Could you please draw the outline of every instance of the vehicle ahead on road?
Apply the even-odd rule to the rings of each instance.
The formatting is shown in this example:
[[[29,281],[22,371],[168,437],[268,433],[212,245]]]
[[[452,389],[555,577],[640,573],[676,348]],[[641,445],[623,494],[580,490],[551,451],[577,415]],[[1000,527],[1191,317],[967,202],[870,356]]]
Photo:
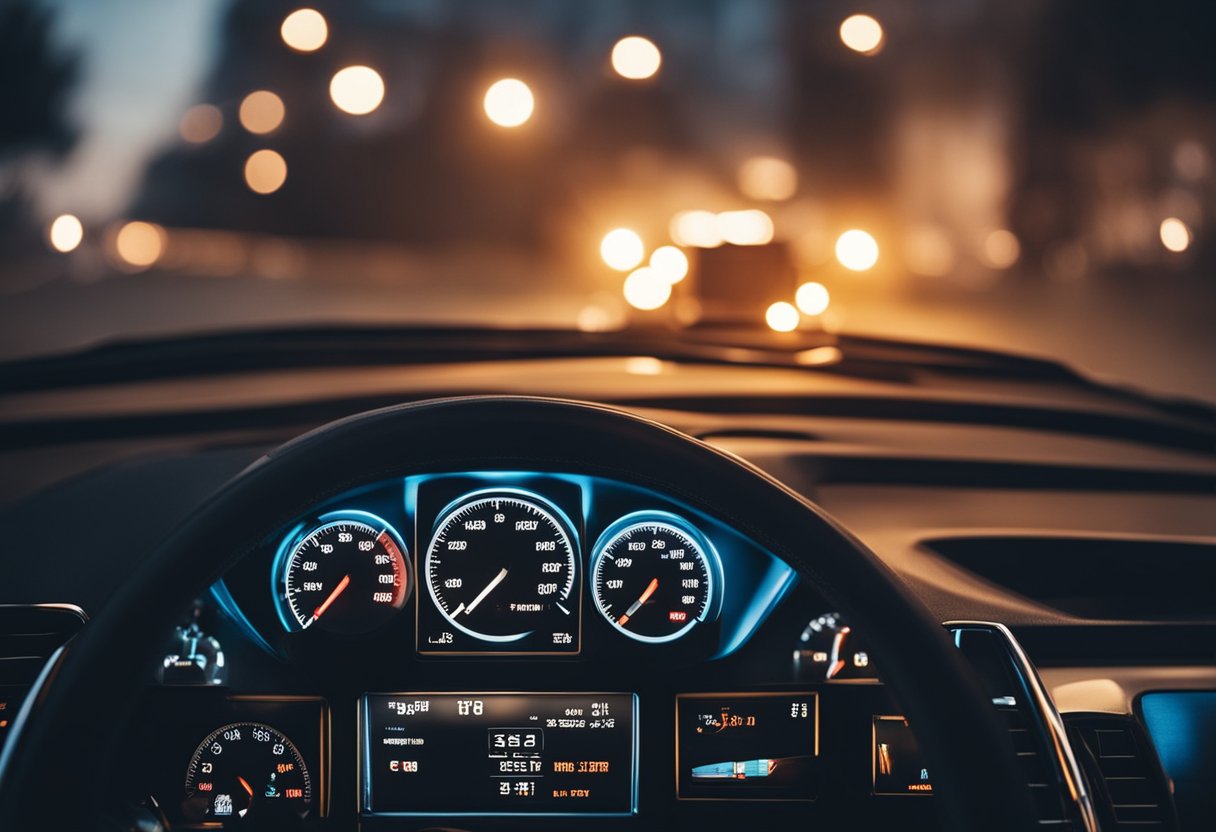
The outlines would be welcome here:
[[[1184,750],[1212,724],[1216,611],[1210,589],[1195,581],[1216,542],[1212,411],[1096,384],[1058,365],[988,352],[866,339],[701,333],[344,329],[330,328],[134,342],[5,366],[2,535],[8,551],[0,611],[6,654],[6,731],[0,797],[5,826],[356,829],[718,828],[722,825],[937,828],[1110,828],[1133,819],[1172,829],[1210,817],[1208,763]],[[54,801],[64,787],[83,799]]]

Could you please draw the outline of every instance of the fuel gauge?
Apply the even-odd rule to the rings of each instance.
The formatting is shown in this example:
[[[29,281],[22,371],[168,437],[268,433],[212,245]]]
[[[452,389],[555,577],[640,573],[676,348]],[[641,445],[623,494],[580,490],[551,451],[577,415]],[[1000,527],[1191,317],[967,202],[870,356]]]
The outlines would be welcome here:
[[[795,677],[801,680],[850,681],[862,680],[876,681],[878,676],[869,650],[848,624],[843,621],[838,613],[828,612],[812,620],[802,632],[793,654]]]

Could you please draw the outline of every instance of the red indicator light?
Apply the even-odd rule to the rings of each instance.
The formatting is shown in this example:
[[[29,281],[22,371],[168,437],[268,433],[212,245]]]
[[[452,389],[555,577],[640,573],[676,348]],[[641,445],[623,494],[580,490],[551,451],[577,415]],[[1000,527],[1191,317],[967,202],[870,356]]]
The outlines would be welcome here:
[[[286,799],[298,799],[303,797],[303,791],[299,788],[289,788],[284,791]]]
[[[213,784],[209,782],[200,782],[198,787],[199,791],[208,792],[213,791]]]
[[[686,621],[687,617],[687,611],[670,611],[668,615],[669,621],[678,623]]]

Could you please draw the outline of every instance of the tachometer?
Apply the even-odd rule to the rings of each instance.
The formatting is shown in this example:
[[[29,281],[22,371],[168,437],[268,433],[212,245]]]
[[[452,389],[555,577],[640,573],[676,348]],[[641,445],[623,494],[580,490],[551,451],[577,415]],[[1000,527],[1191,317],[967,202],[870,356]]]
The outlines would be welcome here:
[[[652,643],[668,642],[682,637],[698,624],[711,619],[717,599],[718,569],[716,555],[708,541],[687,522],[673,515],[655,512],[644,512],[624,517],[608,528],[597,543],[593,557],[592,582],[597,609],[615,629],[635,640]]]
[[[409,573],[405,546],[392,528],[382,520],[369,514],[351,512],[326,516],[291,548],[282,567],[281,584],[278,588],[288,628],[304,630],[314,625],[338,633],[357,633],[369,631],[383,624],[401,610],[408,595]]]
[[[210,823],[257,819],[262,822],[306,816],[313,806],[313,783],[305,762],[297,747],[282,733],[265,724],[256,722],[235,722],[218,728],[203,739],[191,757],[187,770],[182,810],[185,820],[194,823]]]
[[[577,556],[571,533],[558,511],[543,500],[525,492],[495,491],[469,494],[441,513],[426,555],[425,572],[430,597],[446,621],[464,633],[485,642],[514,642],[540,629],[567,629],[578,608],[570,599],[577,586]]]

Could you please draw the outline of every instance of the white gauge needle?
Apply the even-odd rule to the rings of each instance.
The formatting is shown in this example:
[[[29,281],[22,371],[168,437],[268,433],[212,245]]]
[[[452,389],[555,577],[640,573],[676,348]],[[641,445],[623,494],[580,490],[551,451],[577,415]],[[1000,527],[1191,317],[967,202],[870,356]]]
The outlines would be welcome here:
[[[833,679],[840,671],[844,669],[846,662],[840,658],[840,654],[846,639],[851,631],[850,627],[846,626],[839,629],[834,638],[830,657],[829,666],[825,678],[829,680]]]
[[[500,571],[490,582],[474,599],[465,609],[466,614],[472,613],[479,604],[493,589],[507,577],[508,570],[503,567]]]
[[[652,596],[657,589],[659,583],[657,578],[653,578],[639,598],[627,609],[626,613],[618,619],[618,625],[624,626],[643,604]]]

